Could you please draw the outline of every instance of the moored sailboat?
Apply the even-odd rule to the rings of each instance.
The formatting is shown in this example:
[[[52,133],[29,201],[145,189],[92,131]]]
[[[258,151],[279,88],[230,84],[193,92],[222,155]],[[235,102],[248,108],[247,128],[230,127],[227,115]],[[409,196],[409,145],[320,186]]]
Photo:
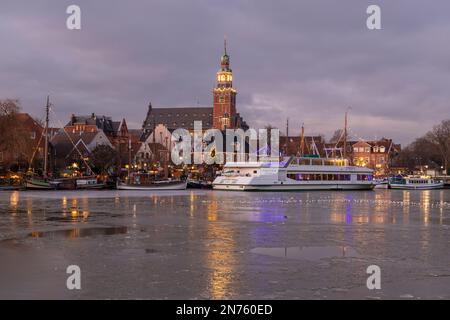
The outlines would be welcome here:
[[[147,173],[131,172],[131,140],[129,140],[129,157],[128,172],[126,182],[122,182],[118,178],[116,186],[117,190],[149,191],[150,190],[154,191],[159,190],[185,190],[187,187],[187,182],[182,180],[172,179],[168,179],[168,153],[164,159],[164,179],[155,179],[154,176]]]
[[[50,107],[49,96],[47,96],[46,113],[45,127],[43,133],[45,138],[44,151],[44,162],[43,173],[42,177],[31,174],[25,180],[25,189],[42,190],[51,190],[56,188],[59,182],[52,183],[48,176],[48,143],[49,143],[48,139],[49,117],[49,111]],[[30,166],[38,148],[41,140],[40,140],[37,145],[31,160],[30,162]],[[28,171],[31,172],[31,166]]]

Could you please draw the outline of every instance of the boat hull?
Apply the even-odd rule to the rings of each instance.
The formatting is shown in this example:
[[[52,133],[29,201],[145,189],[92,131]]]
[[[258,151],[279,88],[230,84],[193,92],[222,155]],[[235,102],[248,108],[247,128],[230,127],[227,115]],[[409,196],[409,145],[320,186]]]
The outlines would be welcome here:
[[[234,184],[219,184],[217,183],[213,185],[213,189],[216,190],[241,191],[311,191],[320,190],[324,191],[339,190],[372,190],[375,185],[373,184],[311,184],[286,184],[264,185],[256,185]]]
[[[23,189],[23,187],[21,186],[0,186],[0,191],[15,191]]]
[[[78,186],[75,188],[78,190],[100,190],[106,188],[106,185],[104,184],[94,184],[96,185],[92,185]]]
[[[117,184],[117,190],[128,190],[139,191],[143,191],[170,190],[185,190],[187,186],[187,182],[181,181],[176,181],[178,182],[157,183],[150,185],[133,185],[125,184],[121,183]]]
[[[422,185],[418,185],[398,184],[391,184],[393,183],[389,184],[389,188],[393,189],[406,190],[426,190],[443,189],[444,187],[444,183],[438,183]]]
[[[26,189],[37,190],[52,190],[56,188],[50,184],[50,183],[46,181],[42,181],[33,179],[29,180],[26,180],[25,183],[25,187]]]

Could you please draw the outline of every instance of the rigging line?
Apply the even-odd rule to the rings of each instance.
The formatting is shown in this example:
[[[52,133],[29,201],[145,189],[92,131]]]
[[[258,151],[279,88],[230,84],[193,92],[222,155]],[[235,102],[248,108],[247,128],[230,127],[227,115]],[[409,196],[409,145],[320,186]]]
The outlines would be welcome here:
[[[350,130],[351,132],[355,138],[356,138],[361,141],[366,141],[366,140],[358,135],[352,130],[350,129],[352,128],[348,128],[349,132]]]
[[[64,127],[61,121],[56,117],[56,113],[50,107],[50,110],[53,114],[58,122],[60,124],[61,128],[66,135],[73,146],[80,156],[84,163],[93,174],[94,172],[87,162],[82,154],[74,143],[72,139],[66,131],[65,129],[64,131]]]
[[[41,142],[44,135],[45,130],[43,130],[40,136],[40,138],[37,145],[34,150],[30,160],[29,163],[28,171],[32,170],[31,169],[31,167],[32,161],[33,161],[37,151],[39,147]]]
[[[344,134],[344,130],[342,130],[341,135],[340,134],[339,138],[334,147],[336,150],[338,147],[338,145],[341,140],[343,137],[345,133]]]

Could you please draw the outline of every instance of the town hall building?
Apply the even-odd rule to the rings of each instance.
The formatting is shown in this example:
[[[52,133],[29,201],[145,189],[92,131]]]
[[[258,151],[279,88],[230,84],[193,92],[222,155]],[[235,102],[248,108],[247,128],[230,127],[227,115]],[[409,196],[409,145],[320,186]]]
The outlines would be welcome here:
[[[163,125],[171,132],[178,128],[183,128],[193,132],[194,128],[194,121],[201,121],[203,130],[212,129],[212,128],[221,130],[242,128],[241,129],[247,130],[248,126],[241,116],[237,111],[236,104],[236,98],[237,92],[233,85],[233,75],[230,66],[230,58],[227,53],[226,42],[224,44],[224,53],[221,58],[221,66],[216,76],[216,84],[213,90],[213,107],[202,107],[154,108],[149,104],[146,118],[143,123],[143,135],[142,140],[145,141],[158,125]]]

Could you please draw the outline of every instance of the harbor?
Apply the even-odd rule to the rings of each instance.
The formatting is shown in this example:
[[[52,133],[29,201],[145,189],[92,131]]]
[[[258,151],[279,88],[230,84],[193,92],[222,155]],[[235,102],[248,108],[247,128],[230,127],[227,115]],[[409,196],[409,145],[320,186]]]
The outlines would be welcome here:
[[[52,191],[0,192],[0,283],[0,297],[11,299],[311,299],[450,299],[448,270],[450,255],[447,246],[450,241],[450,190],[385,190],[326,192],[322,191],[270,193],[264,192],[234,192],[198,190],[146,192],[112,191]],[[68,291],[65,286],[67,265],[76,263],[82,270],[82,290]],[[382,269],[382,289],[370,291],[366,286],[366,267],[375,264]]]
[[[304,313],[303,300],[450,300],[450,98],[449,47],[445,40],[450,27],[450,2],[439,0],[425,6],[418,1],[381,1],[369,4],[364,1],[280,1],[266,0],[226,1],[78,1],[72,4],[56,1],[5,2],[0,11],[0,35],[4,49],[0,53],[0,300],[146,300],[145,313],[184,318],[287,318]]]

